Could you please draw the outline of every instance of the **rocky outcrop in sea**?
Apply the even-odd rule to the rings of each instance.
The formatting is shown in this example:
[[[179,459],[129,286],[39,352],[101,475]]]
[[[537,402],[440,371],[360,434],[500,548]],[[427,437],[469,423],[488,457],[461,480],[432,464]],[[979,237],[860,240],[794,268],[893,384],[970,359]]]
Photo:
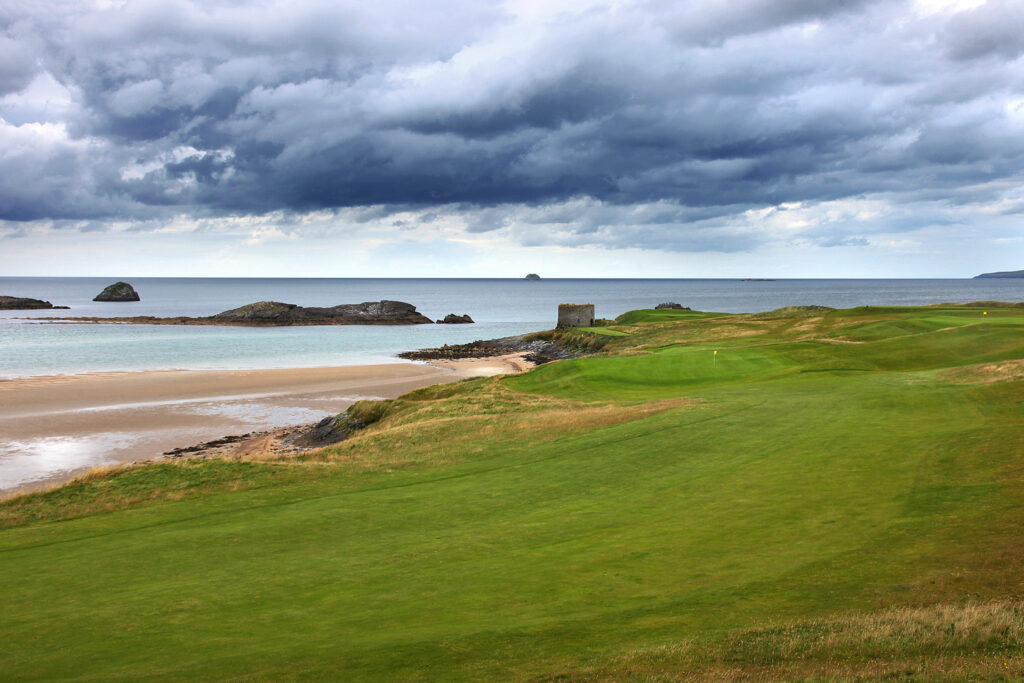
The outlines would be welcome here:
[[[133,302],[140,301],[140,297],[132,285],[126,282],[120,281],[106,287],[103,291],[96,296],[92,301],[101,302]]]
[[[119,317],[80,317],[42,318],[36,319],[66,322],[178,325],[286,326],[317,325],[390,325],[433,324],[432,320],[416,311],[416,307],[404,302],[383,300],[378,302],[366,302],[358,304],[343,304],[332,307],[304,307],[293,304],[270,301],[257,302],[207,317],[165,317],[143,316]]]
[[[55,306],[50,302],[32,298],[8,296],[0,296],[0,310],[33,310],[56,309],[69,309],[69,306]]]
[[[471,324],[475,321],[467,314],[461,315],[457,315],[453,313],[450,313],[443,318],[436,321],[437,324]]]
[[[417,311],[414,305],[397,301],[382,300],[378,302],[365,302],[358,304],[343,304],[331,307],[304,307],[293,304],[269,301],[254,303],[214,315],[210,319],[221,323],[251,325],[314,325],[347,324],[431,324],[431,320]]]

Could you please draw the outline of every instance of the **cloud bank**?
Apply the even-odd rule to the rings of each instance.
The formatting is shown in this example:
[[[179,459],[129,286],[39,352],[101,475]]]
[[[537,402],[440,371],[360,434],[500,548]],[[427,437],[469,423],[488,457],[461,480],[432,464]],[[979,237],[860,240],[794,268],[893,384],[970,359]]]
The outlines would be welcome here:
[[[361,3],[301,2],[8,0],[0,9],[0,215],[9,237],[24,235],[26,224],[94,230],[129,221],[139,231],[158,230],[186,214],[210,230],[243,216],[281,216],[281,224],[257,239],[302,233],[303,216],[328,212],[348,229],[374,219],[408,231],[442,220],[468,235],[500,231],[523,245],[634,247],[671,251],[746,251],[779,237],[826,247],[863,246],[874,235],[988,220],[993,235],[1003,235],[1024,206],[1020,185],[1024,155],[1024,4],[1011,0],[948,6],[877,0],[596,1],[483,3],[456,0]]]

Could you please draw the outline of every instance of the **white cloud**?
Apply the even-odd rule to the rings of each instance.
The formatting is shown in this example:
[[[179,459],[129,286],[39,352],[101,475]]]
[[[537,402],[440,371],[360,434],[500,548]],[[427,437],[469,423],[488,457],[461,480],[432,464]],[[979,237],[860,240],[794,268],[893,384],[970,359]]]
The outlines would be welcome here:
[[[264,226],[252,231],[246,243],[250,245],[255,245],[270,241],[293,239],[297,239],[296,235],[283,232],[281,229],[271,226]]]

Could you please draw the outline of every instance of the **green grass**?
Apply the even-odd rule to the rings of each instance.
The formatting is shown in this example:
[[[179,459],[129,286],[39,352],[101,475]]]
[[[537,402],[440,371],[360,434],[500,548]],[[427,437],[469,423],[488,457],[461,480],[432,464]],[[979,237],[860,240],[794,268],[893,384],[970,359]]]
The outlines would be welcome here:
[[[628,332],[622,330],[609,327],[580,327],[575,329],[598,335],[616,337],[622,337],[629,336]]]
[[[625,325],[633,325],[641,323],[657,323],[718,317],[725,314],[673,309],[641,309],[622,314],[615,319],[616,324]]]
[[[1024,310],[949,306],[906,309],[788,310],[750,316],[648,310],[620,317],[600,356],[545,365],[525,375],[427,388],[378,407],[360,406],[377,421],[348,441],[302,458],[277,461],[198,461],[122,469],[0,505],[0,669],[3,680],[217,680],[458,679],[635,680],[900,676],[925,680],[1024,676],[1021,646],[1024,557]]]

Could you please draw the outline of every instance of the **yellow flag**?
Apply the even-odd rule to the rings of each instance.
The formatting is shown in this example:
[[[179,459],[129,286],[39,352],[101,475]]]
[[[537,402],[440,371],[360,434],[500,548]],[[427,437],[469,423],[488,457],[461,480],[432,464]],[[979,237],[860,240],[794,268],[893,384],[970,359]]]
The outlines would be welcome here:
[[[717,357],[718,351],[719,350],[714,350],[714,355],[716,355]]]

